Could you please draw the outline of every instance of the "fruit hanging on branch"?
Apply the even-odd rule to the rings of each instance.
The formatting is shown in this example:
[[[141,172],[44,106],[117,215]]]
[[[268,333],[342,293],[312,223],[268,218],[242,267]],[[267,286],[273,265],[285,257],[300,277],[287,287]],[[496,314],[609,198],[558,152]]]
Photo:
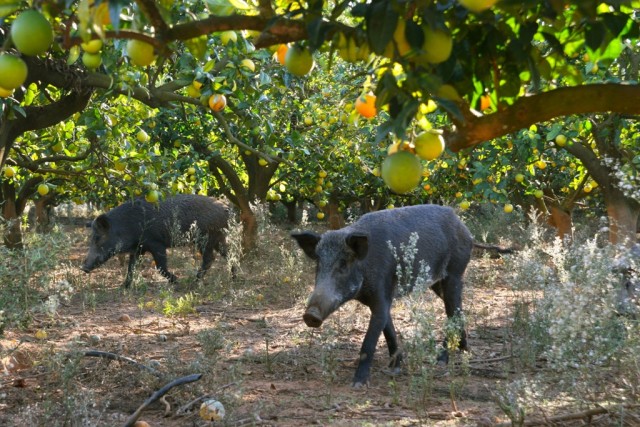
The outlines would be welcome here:
[[[128,42],[126,48],[127,55],[131,60],[131,64],[138,66],[146,66],[150,65],[154,62],[155,58],[154,49],[153,45],[137,39],[133,39]]]
[[[366,118],[370,118],[374,117],[377,113],[377,109],[375,105],[376,100],[376,96],[371,93],[367,93],[369,94],[364,94],[358,97],[355,103],[355,108],[358,113],[362,116]]]
[[[30,56],[36,56],[45,53],[50,47],[53,41],[54,37],[52,26],[46,18],[39,12],[35,10],[27,10],[23,12],[13,21],[10,32],[13,43],[22,54]]]
[[[313,68],[315,64],[314,60],[310,51],[304,47],[296,44],[288,49],[285,56],[285,66],[290,73],[296,76],[301,77],[309,73]]]
[[[11,54],[4,53],[0,55],[0,87],[8,91],[10,91],[21,86],[27,78],[28,68],[25,62],[20,58]]]
[[[208,101],[209,106],[213,112],[219,112],[221,111],[225,108],[227,103],[226,98],[223,94],[212,94]]]
[[[387,157],[383,162],[381,173],[383,180],[390,189],[396,193],[403,194],[411,191],[417,187],[422,177],[422,164],[417,156],[407,151],[399,151]]]

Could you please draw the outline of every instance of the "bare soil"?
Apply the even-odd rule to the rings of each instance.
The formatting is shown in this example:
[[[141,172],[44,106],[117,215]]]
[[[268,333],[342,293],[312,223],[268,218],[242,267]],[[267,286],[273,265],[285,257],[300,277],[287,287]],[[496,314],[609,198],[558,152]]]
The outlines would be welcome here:
[[[89,276],[77,270],[85,251],[84,229],[70,229],[79,236],[70,261],[62,266],[59,276],[72,284],[77,293],[52,316],[35,311],[30,325],[8,328],[0,339],[3,373],[0,377],[0,426],[59,425],[121,426],[151,394],[173,380],[192,374],[203,374],[200,380],[170,389],[163,402],[154,402],[140,416],[152,426],[259,425],[297,426],[308,425],[354,426],[380,425],[487,426],[510,422],[497,403],[495,392],[510,378],[532,376],[545,368],[543,362],[524,368],[511,355],[509,321],[517,295],[500,279],[503,266],[501,258],[475,257],[468,269],[465,301],[472,352],[465,359],[459,354],[448,367],[437,367],[430,371],[428,385],[417,389],[415,375],[390,376],[384,371],[388,360],[384,339],[380,340],[369,388],[357,389],[351,387],[358,351],[367,327],[368,310],[354,302],[346,304],[318,330],[307,329],[302,320],[305,300],[313,284],[313,265],[305,260],[301,279],[288,277],[282,266],[280,247],[292,249],[286,230],[279,230],[262,243],[261,250],[246,260],[237,278],[232,279],[218,259],[202,285],[192,281],[196,263],[186,248],[170,252],[170,266],[180,277],[179,285],[169,286],[149,265],[143,266],[137,286],[127,291],[120,288],[125,269],[116,258]],[[577,408],[541,402],[540,409],[526,419],[550,425],[630,425],[597,413],[589,417],[576,417]],[[224,420],[211,423],[201,420],[197,412],[204,398],[215,398],[227,408]],[[414,328],[408,305],[400,299],[394,307],[394,323],[402,337]],[[164,313],[165,301],[187,295],[195,296],[192,313],[169,316]],[[82,355],[90,349],[132,358],[139,364]],[[435,299],[432,305],[439,326],[444,323],[443,306]],[[552,417],[570,414],[569,419],[552,423]],[[35,338],[38,330],[47,331],[46,339]],[[153,368],[158,374],[149,373],[142,365]],[[437,331],[438,340],[442,340],[442,330]]]

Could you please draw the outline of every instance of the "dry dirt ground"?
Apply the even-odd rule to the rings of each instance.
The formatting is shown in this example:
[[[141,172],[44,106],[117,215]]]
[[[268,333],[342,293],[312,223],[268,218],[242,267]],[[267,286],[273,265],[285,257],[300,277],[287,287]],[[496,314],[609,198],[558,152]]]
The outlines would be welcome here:
[[[510,378],[545,368],[539,365],[523,368],[513,361],[507,320],[513,309],[514,293],[500,277],[503,260],[476,256],[468,270],[465,300],[472,353],[464,357],[458,356],[449,367],[438,367],[422,372],[391,377],[383,371],[388,360],[384,340],[380,339],[369,388],[354,390],[350,385],[359,349],[367,325],[368,311],[354,302],[345,305],[318,330],[309,330],[302,321],[305,300],[313,283],[313,268],[310,262],[285,257],[294,250],[285,230],[276,230],[261,244],[262,252],[246,260],[236,279],[231,279],[222,260],[217,260],[202,285],[193,283],[194,261],[188,250],[171,250],[170,266],[180,277],[179,285],[171,287],[147,265],[142,267],[137,286],[127,292],[119,287],[125,271],[116,258],[89,276],[77,270],[86,248],[85,231],[79,228],[68,231],[78,235],[71,257],[56,274],[74,286],[74,296],[51,316],[35,311],[30,325],[5,330],[0,342],[5,371],[0,377],[0,426],[42,426],[65,425],[120,426],[155,392],[173,380],[193,374],[203,374],[198,381],[177,386],[143,411],[140,418],[152,426],[261,425],[296,426],[310,425],[343,426],[380,425],[487,426],[510,422],[497,403],[494,393]],[[212,423],[199,419],[198,409],[204,398],[215,398],[226,407],[225,419]],[[394,307],[394,323],[402,337],[414,329],[408,301],[399,300]],[[437,339],[442,340],[443,305],[431,297],[423,306],[434,313]],[[587,419],[595,425],[609,425],[615,421],[597,414],[592,417],[560,421],[553,425],[583,425]],[[575,412],[560,405],[531,414],[530,420],[538,420]],[[128,357],[136,363],[82,355],[89,349]],[[37,330],[46,330],[47,338],[36,339]],[[303,271],[296,277],[294,270],[301,266]]]

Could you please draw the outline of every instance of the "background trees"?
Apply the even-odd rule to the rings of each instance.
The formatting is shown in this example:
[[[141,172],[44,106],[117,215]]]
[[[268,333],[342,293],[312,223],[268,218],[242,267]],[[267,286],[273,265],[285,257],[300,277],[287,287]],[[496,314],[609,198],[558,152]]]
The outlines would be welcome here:
[[[27,6],[17,3],[3,8],[2,39],[4,53],[21,58],[29,70],[25,81],[14,90],[0,91],[3,96],[0,129],[0,166],[18,168],[17,176],[3,176],[3,217],[14,225],[27,198],[36,198],[36,185],[46,181],[56,194],[106,202],[160,190],[163,196],[182,190],[225,194],[241,209],[248,248],[255,224],[250,205],[251,200],[312,201],[336,220],[338,211],[356,200],[377,208],[394,202],[487,200],[524,207],[535,204],[566,220],[573,206],[584,197],[603,191],[615,242],[633,238],[639,211],[636,191],[638,171],[637,126],[633,115],[639,113],[638,65],[639,61],[637,1],[478,2],[474,7],[453,0],[403,3],[389,0],[368,3],[188,1],[177,4],[153,0],[97,2],[84,0],[67,4],[44,1],[37,8],[51,25],[54,43],[40,53],[27,52],[9,38],[11,27]],[[448,151],[438,159],[423,163],[425,178],[409,196],[391,195],[375,174],[390,145],[410,150],[417,134],[429,128],[443,129]],[[294,42],[313,53],[317,65],[306,78],[293,75],[272,56],[281,43]],[[361,119],[351,109],[356,97],[371,90],[375,93],[378,113],[374,120]],[[208,101],[213,94],[226,95],[227,107],[219,112],[209,110]],[[6,243],[19,243],[19,230],[15,228]],[[45,151],[56,141],[65,147],[59,151]]]

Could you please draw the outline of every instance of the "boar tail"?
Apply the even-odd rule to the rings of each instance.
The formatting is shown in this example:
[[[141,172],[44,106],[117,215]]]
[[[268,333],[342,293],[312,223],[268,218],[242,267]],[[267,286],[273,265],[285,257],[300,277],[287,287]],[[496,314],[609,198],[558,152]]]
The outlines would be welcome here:
[[[499,246],[480,243],[474,241],[473,244],[474,247],[485,250],[490,250],[498,252],[496,253],[505,254],[512,253],[516,251],[516,249],[512,248],[504,248]]]

